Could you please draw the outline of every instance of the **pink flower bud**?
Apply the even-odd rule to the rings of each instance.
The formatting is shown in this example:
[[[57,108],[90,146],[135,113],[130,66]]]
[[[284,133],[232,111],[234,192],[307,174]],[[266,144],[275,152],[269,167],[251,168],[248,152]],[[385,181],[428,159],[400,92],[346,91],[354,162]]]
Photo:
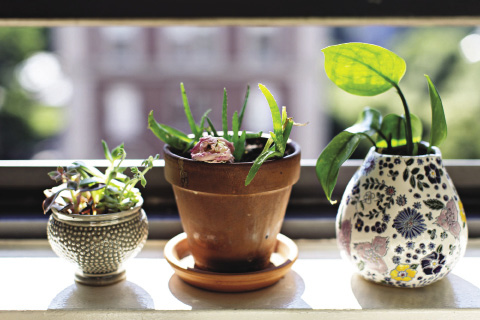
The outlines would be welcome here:
[[[200,138],[199,142],[190,150],[192,159],[199,161],[203,161],[213,163],[220,163],[227,162],[234,163],[234,157],[232,153],[234,151],[234,147],[232,143],[223,138],[219,137],[207,136]]]

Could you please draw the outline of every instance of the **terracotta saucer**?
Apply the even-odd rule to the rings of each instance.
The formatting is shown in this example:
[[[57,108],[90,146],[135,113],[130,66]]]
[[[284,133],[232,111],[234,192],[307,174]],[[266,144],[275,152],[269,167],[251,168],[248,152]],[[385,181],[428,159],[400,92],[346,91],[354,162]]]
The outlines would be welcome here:
[[[298,256],[298,248],[292,240],[282,234],[278,234],[276,247],[271,259],[271,263],[269,267],[259,271],[244,273],[219,273],[206,271],[195,268],[194,261],[190,253],[185,233],[181,233],[170,240],[166,245],[164,251],[164,256],[179,277],[186,282],[194,286],[212,291],[227,292],[241,292],[250,291],[263,288],[272,285],[277,282],[288,272]]]

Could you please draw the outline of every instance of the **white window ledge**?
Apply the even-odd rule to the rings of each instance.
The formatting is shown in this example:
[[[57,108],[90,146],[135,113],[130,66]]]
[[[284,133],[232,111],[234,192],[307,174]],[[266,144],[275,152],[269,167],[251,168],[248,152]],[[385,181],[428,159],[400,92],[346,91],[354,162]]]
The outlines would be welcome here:
[[[434,319],[480,319],[480,313],[480,239],[470,239],[466,255],[446,278],[427,287],[415,289],[400,289],[381,286],[368,282],[353,274],[349,264],[341,260],[334,240],[296,240],[300,254],[291,271],[274,286],[248,293],[226,294],[210,292],[195,288],[185,283],[176,276],[162,254],[165,241],[149,241],[140,255],[128,263],[127,270],[127,280],[109,287],[89,287],[75,284],[73,279],[74,267],[55,256],[45,240],[18,240],[0,241],[0,320],[45,319],[141,319],[145,320],[154,319],[305,319]]]

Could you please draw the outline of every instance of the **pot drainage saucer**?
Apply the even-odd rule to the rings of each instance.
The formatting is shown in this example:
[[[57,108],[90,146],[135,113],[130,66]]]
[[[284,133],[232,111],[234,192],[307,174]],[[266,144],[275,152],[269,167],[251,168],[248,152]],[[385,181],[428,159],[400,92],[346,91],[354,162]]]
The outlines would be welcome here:
[[[223,292],[242,292],[260,289],[274,284],[280,280],[291,268],[298,256],[298,248],[292,240],[282,234],[278,234],[276,247],[271,257],[271,265],[265,269],[259,271],[242,273],[219,273],[201,270],[195,267],[193,258],[189,249],[185,232],[181,233],[170,240],[166,245],[164,251],[164,256],[179,277],[186,282],[196,287],[209,290]]]

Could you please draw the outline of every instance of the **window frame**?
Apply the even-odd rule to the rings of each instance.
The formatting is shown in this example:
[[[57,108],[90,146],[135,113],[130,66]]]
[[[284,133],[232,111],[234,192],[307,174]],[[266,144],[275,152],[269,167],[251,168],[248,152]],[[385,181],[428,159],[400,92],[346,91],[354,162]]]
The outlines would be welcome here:
[[[388,24],[395,20],[402,22],[414,20],[418,23],[429,23],[432,18],[445,24],[456,23],[477,23],[480,15],[480,7],[476,0],[461,0],[457,1],[435,0],[404,0],[400,3],[394,1],[372,0],[350,0],[322,1],[298,0],[294,2],[286,0],[241,1],[237,0],[226,2],[218,0],[185,0],[181,2],[155,2],[148,0],[140,0],[122,3],[113,0],[91,1],[73,1],[66,3],[59,0],[38,0],[33,3],[22,1],[12,2],[0,12],[0,19],[9,22],[14,21],[39,23],[43,25],[80,23],[88,20],[104,24],[113,24],[117,20],[124,24],[136,23],[142,21],[149,23],[164,23],[171,24],[176,20],[185,20],[189,23],[203,21],[215,24],[246,22],[251,24],[253,19],[265,20],[266,24],[286,23],[281,19],[315,23],[324,22],[345,24],[352,21],[357,23],[361,20],[365,20],[369,23],[375,21]]]

